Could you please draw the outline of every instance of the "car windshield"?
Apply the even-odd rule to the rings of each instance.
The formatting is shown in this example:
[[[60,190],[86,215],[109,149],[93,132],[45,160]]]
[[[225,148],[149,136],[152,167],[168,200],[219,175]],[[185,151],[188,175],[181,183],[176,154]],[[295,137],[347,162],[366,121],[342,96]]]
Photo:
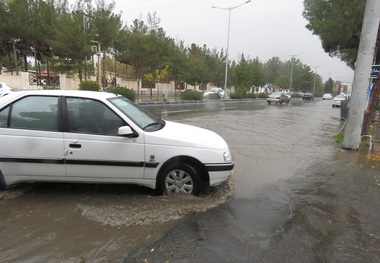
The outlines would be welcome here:
[[[338,95],[334,98],[337,99],[346,99],[346,96],[342,95]]]
[[[282,93],[280,92],[274,92],[272,93],[268,96],[275,97],[280,97]]]
[[[112,98],[108,100],[126,115],[126,116],[143,130],[152,131],[160,129],[164,126],[164,121],[156,117],[147,111],[141,108],[126,98],[122,96]]]

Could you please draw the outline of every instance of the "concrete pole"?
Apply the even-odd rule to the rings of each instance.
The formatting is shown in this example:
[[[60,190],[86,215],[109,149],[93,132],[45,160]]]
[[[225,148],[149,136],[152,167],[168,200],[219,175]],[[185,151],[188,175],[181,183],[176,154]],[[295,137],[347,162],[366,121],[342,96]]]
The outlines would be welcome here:
[[[373,60],[380,18],[380,0],[367,0],[366,5],[362,29],[355,70],[350,105],[347,123],[344,134],[343,148],[353,150],[358,150],[360,146],[362,125],[364,117],[365,104],[367,87],[369,83],[370,74]]]

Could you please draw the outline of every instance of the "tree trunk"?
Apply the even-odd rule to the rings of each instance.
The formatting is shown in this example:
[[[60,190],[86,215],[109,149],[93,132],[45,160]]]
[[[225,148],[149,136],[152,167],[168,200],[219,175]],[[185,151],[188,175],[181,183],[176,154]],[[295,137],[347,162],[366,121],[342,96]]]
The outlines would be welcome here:
[[[365,109],[363,122],[361,134],[362,136],[368,134],[369,127],[371,123],[372,117],[374,113],[379,100],[380,94],[380,74],[379,74],[373,86],[368,105],[366,109]]]
[[[13,49],[14,57],[14,61],[15,65],[16,75],[18,75],[18,64],[17,53],[15,41],[16,40],[12,39]]]

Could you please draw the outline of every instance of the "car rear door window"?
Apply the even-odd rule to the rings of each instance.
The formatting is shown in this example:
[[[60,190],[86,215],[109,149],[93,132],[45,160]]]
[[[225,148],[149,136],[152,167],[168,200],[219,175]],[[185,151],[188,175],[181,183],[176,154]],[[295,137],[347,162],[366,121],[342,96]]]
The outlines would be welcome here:
[[[36,96],[29,96],[17,101],[0,112],[0,126],[5,127],[23,129],[41,130],[52,131],[58,131],[58,97]]]

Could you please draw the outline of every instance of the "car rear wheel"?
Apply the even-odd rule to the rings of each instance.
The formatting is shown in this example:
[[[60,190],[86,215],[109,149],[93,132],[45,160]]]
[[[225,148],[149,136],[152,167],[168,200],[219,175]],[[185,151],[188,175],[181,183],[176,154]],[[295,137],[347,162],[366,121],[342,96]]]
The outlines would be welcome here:
[[[185,163],[174,163],[165,168],[161,173],[158,178],[157,188],[157,192],[159,195],[166,194],[184,193],[187,194],[199,195],[201,187],[201,181],[196,169],[190,165]]]

